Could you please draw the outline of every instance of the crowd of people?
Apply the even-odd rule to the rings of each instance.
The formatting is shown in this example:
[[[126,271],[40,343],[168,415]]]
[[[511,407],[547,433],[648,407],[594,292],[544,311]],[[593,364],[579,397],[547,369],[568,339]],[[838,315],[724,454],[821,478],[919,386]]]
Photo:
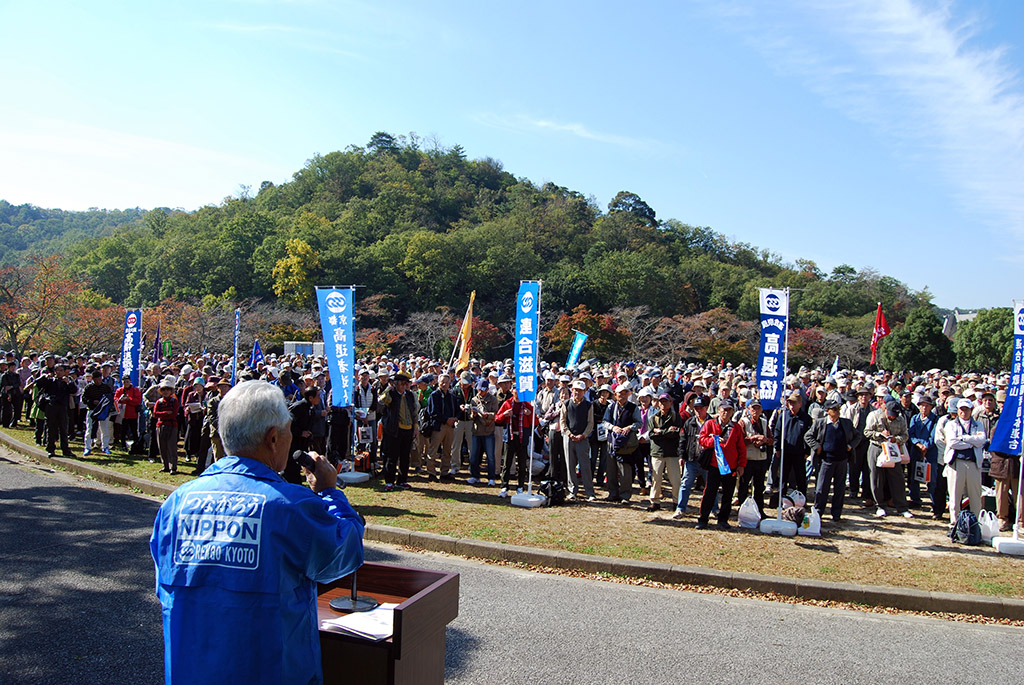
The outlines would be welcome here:
[[[524,490],[530,477],[556,484],[570,502],[642,503],[648,511],[670,510],[673,519],[695,516],[697,527],[730,528],[734,507],[750,498],[762,518],[795,490],[822,515],[840,523],[848,506],[861,506],[880,519],[892,515],[912,517],[917,509],[954,524],[963,505],[978,515],[988,492],[994,493],[996,514],[1004,531],[1024,522],[1023,504],[1016,491],[1021,458],[988,450],[1008,386],[1008,374],[953,374],[936,369],[921,373],[840,371],[833,374],[803,367],[785,379],[784,405],[771,412],[761,409],[754,370],[748,366],[586,361],[570,368],[544,361],[538,370],[543,381],[533,402],[518,401],[512,362],[474,360],[458,371],[439,359],[383,356],[358,360],[350,407],[332,407],[330,373],[323,358],[271,355],[251,368],[240,365],[236,381],[264,380],[280,388],[292,411],[292,448],[322,453],[333,462],[382,475],[385,491],[412,488],[410,480],[451,482],[460,479],[473,486],[496,488],[498,498]],[[104,353],[62,358],[47,354],[16,358],[10,353],[0,365],[0,422],[11,427],[26,419],[50,454],[72,455],[69,441],[81,434],[85,453],[118,447],[161,464],[164,471],[177,474],[181,452],[198,473],[225,454],[218,432],[217,405],[232,386],[231,359],[225,355],[188,355],[147,364],[137,388],[129,378],[116,378],[117,362]],[[288,481],[302,482],[301,470],[290,461],[283,474]]]

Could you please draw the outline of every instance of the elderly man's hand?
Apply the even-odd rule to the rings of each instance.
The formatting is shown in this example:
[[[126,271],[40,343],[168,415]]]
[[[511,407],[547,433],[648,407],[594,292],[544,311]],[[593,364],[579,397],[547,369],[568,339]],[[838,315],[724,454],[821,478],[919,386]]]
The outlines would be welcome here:
[[[315,471],[311,471],[307,468],[303,467],[307,481],[314,492],[318,493],[322,491],[336,486],[337,478],[337,472],[335,468],[325,457],[314,452],[309,452],[310,456],[314,458],[316,465]]]

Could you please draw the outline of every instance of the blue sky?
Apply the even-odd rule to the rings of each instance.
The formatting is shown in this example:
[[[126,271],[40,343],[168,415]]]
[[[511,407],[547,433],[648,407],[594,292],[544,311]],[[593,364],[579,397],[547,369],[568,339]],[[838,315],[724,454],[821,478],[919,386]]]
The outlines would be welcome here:
[[[662,217],[703,225],[783,255],[813,259],[826,272],[842,262],[895,276],[917,290],[928,287],[941,307],[1009,306],[1024,290],[1024,2],[1005,1],[844,0],[534,3],[205,0],[201,2],[0,2],[5,39],[0,45],[0,199],[66,209],[172,206],[194,209],[268,180],[284,182],[313,155],[365,143],[378,129],[463,146],[469,156],[499,158],[507,170],[538,183],[550,181],[594,197],[603,208],[619,189],[637,193]]]

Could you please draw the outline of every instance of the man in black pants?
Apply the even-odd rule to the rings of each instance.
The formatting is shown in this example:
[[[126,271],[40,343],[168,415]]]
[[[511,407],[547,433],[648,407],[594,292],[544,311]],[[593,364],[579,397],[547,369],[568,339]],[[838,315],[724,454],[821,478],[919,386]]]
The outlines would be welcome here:
[[[809,451],[804,439],[811,422],[809,416],[804,412],[801,394],[794,390],[786,399],[786,406],[777,413],[771,431],[775,441],[775,455],[772,466],[773,483],[778,489],[779,493],[778,500],[790,487],[806,495],[807,488],[806,461]],[[785,473],[780,473],[780,461],[784,461]],[[784,436],[785,444],[781,444]]]
[[[391,491],[397,488],[410,489],[407,480],[411,447],[417,435],[418,403],[415,393],[409,391],[411,379],[403,372],[394,376],[390,385],[379,397],[379,404],[384,406],[383,431],[385,439],[383,447],[385,458],[384,474],[386,491]]]
[[[700,512],[696,529],[706,529],[720,488],[722,495],[718,516],[718,528],[726,530],[731,527],[728,521],[731,513],[733,492],[738,478],[742,477],[746,464],[746,444],[743,428],[733,422],[734,406],[731,400],[723,399],[718,408],[718,417],[704,422],[698,439],[700,446],[713,452],[706,470],[706,483],[700,506]],[[716,437],[729,472],[723,474],[715,452]]]
[[[66,373],[66,368],[62,364],[55,367],[55,376],[44,376],[37,381],[41,393],[49,397],[49,402],[45,411],[47,427],[47,452],[50,457],[56,456],[55,443],[59,436],[62,455],[66,457],[73,457],[68,440],[69,405],[76,389],[74,385],[65,379]]]
[[[821,466],[817,480],[817,489],[814,505],[819,514],[823,514],[829,498],[830,488],[834,488],[832,498],[831,516],[834,521],[840,521],[843,508],[849,459],[862,438],[849,419],[840,416],[840,403],[834,400],[827,400],[824,406],[827,415],[816,420],[805,436],[805,441],[813,454],[821,459]]]

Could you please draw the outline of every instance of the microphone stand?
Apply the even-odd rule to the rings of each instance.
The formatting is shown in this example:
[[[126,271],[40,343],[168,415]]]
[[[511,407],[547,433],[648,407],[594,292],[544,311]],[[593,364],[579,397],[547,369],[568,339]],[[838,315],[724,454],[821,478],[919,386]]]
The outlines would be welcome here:
[[[361,612],[371,610],[378,606],[379,602],[373,598],[368,596],[361,596],[357,594],[357,572],[353,571],[351,575],[351,592],[349,597],[336,597],[330,601],[329,606],[336,611],[347,612]]]

